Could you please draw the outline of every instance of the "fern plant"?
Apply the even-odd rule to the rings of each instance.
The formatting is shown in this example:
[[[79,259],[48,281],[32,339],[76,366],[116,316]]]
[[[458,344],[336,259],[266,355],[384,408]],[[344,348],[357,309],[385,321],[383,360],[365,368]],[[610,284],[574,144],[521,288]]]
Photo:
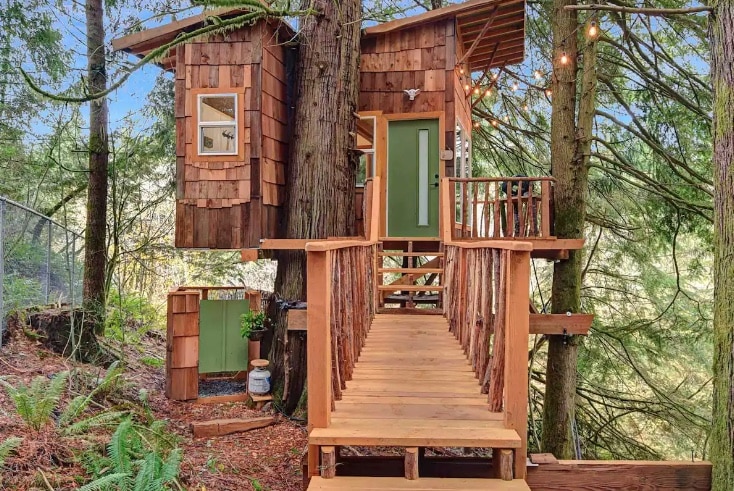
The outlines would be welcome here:
[[[10,454],[17,449],[17,448],[24,439],[17,437],[9,437],[0,443],[0,469],[4,468],[5,461]]]
[[[17,413],[29,427],[37,431],[49,422],[54,411],[57,407],[64,391],[69,372],[61,372],[51,379],[44,376],[36,376],[29,385],[19,384],[15,387],[1,378],[0,381],[13,402]]]
[[[135,424],[132,419],[127,418],[118,425],[107,446],[107,451],[105,455],[92,451],[86,453],[82,459],[83,467],[96,479],[80,489],[89,490],[142,491],[167,489],[172,485],[178,485],[177,479],[182,458],[182,452],[180,448],[175,447],[176,442],[165,430],[165,422],[158,420],[147,426]]]

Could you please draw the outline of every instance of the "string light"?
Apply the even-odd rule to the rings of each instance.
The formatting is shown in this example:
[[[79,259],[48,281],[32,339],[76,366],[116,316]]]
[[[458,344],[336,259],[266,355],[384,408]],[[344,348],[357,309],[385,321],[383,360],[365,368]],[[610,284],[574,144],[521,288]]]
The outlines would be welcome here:
[[[552,90],[549,88],[545,90],[545,94],[548,98],[549,97],[552,95]]]
[[[569,60],[568,56],[566,52],[567,51],[563,51],[562,55],[560,59],[560,62],[563,66],[564,65],[568,64]]]
[[[513,92],[518,90],[519,88],[519,86],[517,82],[514,82],[512,86],[512,90]]]
[[[462,68],[460,68],[460,74],[463,75],[464,73],[464,69]]]
[[[480,91],[479,87],[475,87],[473,92],[474,92],[475,95],[479,95]]]
[[[597,25],[595,21],[591,21],[590,24],[588,31],[588,36],[591,38],[596,38],[598,34],[598,30]]]
[[[464,87],[464,89],[467,93],[468,91],[469,93],[470,87],[467,83]]]
[[[476,128],[479,128],[480,126],[480,124],[477,120],[474,124],[475,129]]]
[[[504,118],[505,123],[509,123],[509,118],[510,117],[506,116]]]
[[[542,78],[542,74],[539,70],[535,70],[534,73],[534,77],[536,80],[540,80]]]
[[[523,107],[524,110],[527,111],[529,110],[529,107],[526,103]]]
[[[498,76],[498,73],[494,73],[492,76],[493,81],[494,80],[497,80]]]
[[[491,89],[488,88],[485,92],[485,97],[487,97],[491,95]]]
[[[494,119],[491,121],[491,125],[494,127],[497,127],[499,123],[498,122],[496,119]]]

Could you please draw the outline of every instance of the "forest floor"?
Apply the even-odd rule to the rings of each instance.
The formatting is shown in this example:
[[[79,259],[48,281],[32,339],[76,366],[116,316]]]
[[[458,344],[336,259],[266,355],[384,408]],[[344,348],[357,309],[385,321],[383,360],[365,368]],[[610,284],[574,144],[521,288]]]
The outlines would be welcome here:
[[[165,356],[165,338],[158,333],[142,336],[140,343],[126,346],[124,350],[126,368],[124,385],[113,404],[123,405],[137,399],[138,390],[145,389],[149,394],[149,405],[155,417],[168,422],[168,430],[180,437],[179,445],[184,452],[179,481],[187,490],[224,491],[228,490],[289,491],[300,489],[302,481],[301,458],[307,447],[305,426],[284,418],[274,425],[243,433],[208,439],[194,439],[189,428],[190,422],[221,418],[243,418],[264,416],[263,412],[247,409],[243,403],[214,404],[196,404],[171,401],[164,396],[164,367],[150,365],[150,359],[164,360]],[[30,429],[16,413],[12,400],[0,387],[0,443],[10,436],[24,437],[24,441],[16,454],[9,457],[0,476],[0,489],[34,490],[55,490],[74,489],[84,482],[84,471],[78,461],[81,444],[69,439],[59,440],[51,424],[37,432]],[[7,344],[0,349],[0,375],[12,385],[26,384],[39,375],[50,377],[67,370],[95,378],[105,375],[102,368],[72,362],[49,351],[16,330]],[[100,442],[108,441],[110,435],[100,435]],[[61,404],[71,398],[68,390]]]

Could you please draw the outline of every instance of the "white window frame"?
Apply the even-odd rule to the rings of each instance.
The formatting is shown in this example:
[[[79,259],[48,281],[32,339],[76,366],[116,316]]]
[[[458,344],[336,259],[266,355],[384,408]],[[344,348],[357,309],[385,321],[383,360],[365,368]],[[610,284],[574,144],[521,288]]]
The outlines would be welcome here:
[[[197,95],[197,124],[198,156],[220,156],[239,155],[239,95],[236,93],[202,93]],[[233,151],[229,152],[207,152],[203,151],[203,137],[202,128],[209,127],[230,127],[234,125],[234,142]],[[202,99],[213,97],[232,97],[234,100],[234,121],[202,121]]]
[[[455,148],[454,171],[454,175],[459,178],[468,178],[472,177],[472,141],[471,136],[463,126],[460,121],[456,120],[456,127],[460,128],[461,136],[458,142],[459,148]],[[461,159],[459,160],[455,157],[460,153],[461,151]]]
[[[364,187],[366,183],[366,179],[368,179],[375,176],[376,170],[376,160],[375,162],[377,131],[377,120],[376,116],[362,116],[358,119],[362,120],[366,120],[371,119],[373,128],[372,145],[370,149],[358,149],[365,155],[371,155],[371,169],[365,169],[365,182],[355,183],[356,187]]]

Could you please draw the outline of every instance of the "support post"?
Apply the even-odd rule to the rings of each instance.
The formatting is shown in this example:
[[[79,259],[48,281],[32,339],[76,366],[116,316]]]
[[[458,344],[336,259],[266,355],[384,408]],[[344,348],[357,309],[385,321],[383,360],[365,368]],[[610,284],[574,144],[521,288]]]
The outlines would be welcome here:
[[[522,440],[521,446],[515,450],[514,475],[516,479],[524,479],[526,475],[527,435],[528,366],[529,314],[527,306],[529,301],[530,259],[530,251],[512,251],[509,256],[506,305],[505,383],[504,387],[505,401],[504,421],[505,427],[516,431]]]
[[[308,432],[315,428],[326,428],[330,425],[331,405],[331,371],[332,367],[331,344],[330,307],[332,275],[331,268],[331,251],[307,251],[307,300],[308,304],[307,315],[307,379],[308,401]],[[318,476],[319,457],[318,446],[309,445],[309,476]]]
[[[419,477],[419,456],[417,447],[409,447],[405,449],[405,457],[404,466],[405,478],[409,480],[417,480]]]
[[[324,446],[320,448],[321,454],[321,477],[324,479],[333,479],[336,475],[336,456],[335,447],[331,446]]]
[[[49,221],[47,221],[48,232],[47,233],[46,262],[44,282],[44,293],[45,303],[49,305],[50,299],[50,293],[51,271],[51,259],[52,237],[52,223]]]
[[[551,211],[550,202],[552,189],[551,186],[551,182],[547,180],[543,180],[541,183],[541,235],[543,238],[547,238],[551,236]]]
[[[5,327],[4,295],[3,285],[4,283],[4,224],[6,201],[0,197],[0,347],[2,347],[2,337]]]
[[[507,481],[513,480],[514,471],[513,466],[513,451],[509,449],[493,449],[493,466],[495,470],[495,476],[500,479]]]

